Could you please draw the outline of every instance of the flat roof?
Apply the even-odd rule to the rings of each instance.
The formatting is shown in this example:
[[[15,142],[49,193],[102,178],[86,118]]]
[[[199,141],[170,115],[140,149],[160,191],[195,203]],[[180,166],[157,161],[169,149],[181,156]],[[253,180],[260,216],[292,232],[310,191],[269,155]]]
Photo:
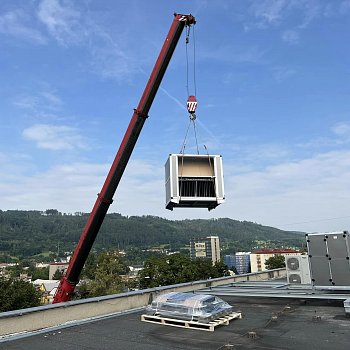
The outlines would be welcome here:
[[[67,350],[122,349],[144,350],[159,349],[250,349],[327,349],[331,347],[338,350],[349,350],[350,318],[345,317],[343,302],[339,301],[328,302],[315,300],[277,299],[222,296],[224,300],[233,305],[236,311],[241,311],[243,318],[234,320],[227,326],[218,326],[214,332],[180,328],[142,322],[140,319],[142,312],[133,312],[70,327],[0,343],[0,349],[19,350],[25,349],[48,350],[63,349]],[[249,332],[255,332],[256,337],[249,336]]]

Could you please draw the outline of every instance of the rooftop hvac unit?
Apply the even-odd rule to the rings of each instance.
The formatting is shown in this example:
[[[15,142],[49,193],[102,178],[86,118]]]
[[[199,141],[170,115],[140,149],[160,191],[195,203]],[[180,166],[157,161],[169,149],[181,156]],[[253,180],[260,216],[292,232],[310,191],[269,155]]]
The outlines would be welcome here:
[[[286,262],[287,280],[289,284],[311,284],[311,280],[310,273],[308,256],[304,255],[290,255],[285,258]]]
[[[312,282],[315,287],[335,289],[350,289],[350,236],[348,231],[344,231],[340,232],[321,233],[313,234],[307,234],[306,237],[309,257]]]
[[[166,208],[172,210],[176,207],[206,208],[209,210],[213,209],[225,201],[224,192],[222,157],[218,155],[199,155],[177,154],[171,154],[165,165]]]

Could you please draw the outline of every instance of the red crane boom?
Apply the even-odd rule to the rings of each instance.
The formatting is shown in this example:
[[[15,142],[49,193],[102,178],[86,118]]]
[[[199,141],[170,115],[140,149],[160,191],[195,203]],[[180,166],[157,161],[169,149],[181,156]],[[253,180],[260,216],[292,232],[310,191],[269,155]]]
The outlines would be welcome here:
[[[139,103],[134,112],[123,139],[101,191],[98,196],[76,248],[72,257],[67,271],[61,280],[55,295],[53,303],[69,301],[74,292],[75,287],[79,280],[80,274],[107,212],[119,183],[133,150],[148,114],[163,77],[183,30],[185,26],[189,26],[195,23],[195,18],[191,15],[176,14],[169,31]]]

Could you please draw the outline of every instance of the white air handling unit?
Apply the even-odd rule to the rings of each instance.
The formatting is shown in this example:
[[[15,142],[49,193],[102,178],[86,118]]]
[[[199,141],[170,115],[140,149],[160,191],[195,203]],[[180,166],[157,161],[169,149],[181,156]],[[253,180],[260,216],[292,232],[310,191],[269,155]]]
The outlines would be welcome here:
[[[193,208],[206,208],[209,210],[213,209],[225,201],[223,177],[222,157],[219,155],[200,155],[178,154],[170,154],[165,166],[166,207],[167,209],[172,210],[176,207]]]

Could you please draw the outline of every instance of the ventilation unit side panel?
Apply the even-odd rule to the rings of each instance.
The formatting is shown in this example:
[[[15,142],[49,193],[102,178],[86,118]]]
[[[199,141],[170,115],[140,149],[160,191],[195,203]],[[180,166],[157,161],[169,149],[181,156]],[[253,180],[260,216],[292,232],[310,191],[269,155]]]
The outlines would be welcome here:
[[[348,260],[344,258],[342,259],[334,259],[330,260],[330,266],[332,277],[332,279],[336,286],[350,286],[350,267],[349,260]]]
[[[326,240],[325,235],[308,235],[307,239],[309,240],[308,245],[308,250],[309,254],[313,257],[326,257],[328,253],[325,238]]]
[[[345,235],[346,235],[345,239],[347,248],[348,255],[346,256],[350,257],[350,234],[346,231]]]
[[[347,247],[346,240],[343,236],[343,234],[331,234],[333,235],[329,235],[326,242],[327,242],[328,252],[331,258],[346,258],[348,255],[348,251]]]
[[[324,257],[316,257],[312,256],[310,259],[310,263],[311,277],[315,286],[332,286],[332,277],[331,275],[329,262],[328,258]]]
[[[216,156],[215,159],[215,163],[214,161],[215,167],[214,166],[216,178],[216,195],[218,198],[219,199],[224,200],[225,196],[224,191],[224,181],[223,170],[222,157],[220,156]]]
[[[171,200],[171,194],[172,192],[171,185],[170,170],[171,162],[169,157],[165,165],[165,184],[166,200],[166,204],[168,204]]]
[[[171,173],[171,196],[172,198],[176,198],[179,196],[178,179],[178,173],[179,169],[178,167],[177,156],[171,156],[170,175]]]

